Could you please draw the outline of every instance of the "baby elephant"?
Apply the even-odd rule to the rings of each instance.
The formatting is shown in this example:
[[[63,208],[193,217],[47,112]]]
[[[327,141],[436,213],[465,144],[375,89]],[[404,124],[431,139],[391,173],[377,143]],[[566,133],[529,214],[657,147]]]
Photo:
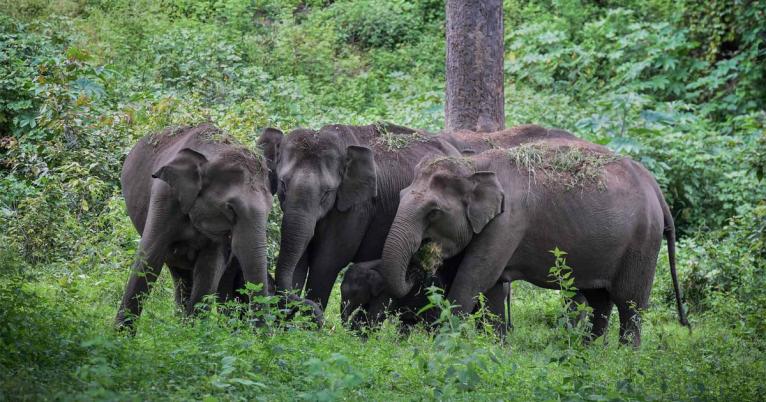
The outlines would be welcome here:
[[[167,130],[162,133],[145,137],[132,149],[124,163],[121,180],[128,213],[141,238],[138,250],[116,319],[117,327],[132,327],[132,319],[140,314],[142,298],[159,275],[163,264],[168,266],[175,283],[177,302],[183,305],[187,314],[193,312],[194,306],[206,295],[215,293],[220,283],[224,298],[230,297],[243,281],[264,285],[264,294],[268,285],[266,258],[266,222],[272,203],[272,196],[268,184],[268,171],[262,159],[241,146],[236,145],[219,129],[209,124]],[[241,279],[239,266],[227,264],[226,257],[235,258],[241,266]],[[228,265],[225,281],[220,281]]]
[[[673,219],[656,181],[642,165],[627,158],[618,157],[607,149],[590,144],[586,147],[556,139],[527,144],[508,150],[492,150],[470,157],[442,157],[419,162],[413,183],[402,191],[399,207],[384,247],[381,265],[377,268],[385,291],[397,298],[410,293],[413,284],[408,275],[409,261],[425,240],[439,244],[445,258],[463,254],[447,296],[460,313],[473,310],[476,295],[503,281],[524,280],[545,288],[557,288],[548,275],[554,259],[548,251],[557,247],[568,252],[567,261],[573,270],[574,284],[583,294],[592,308],[592,338],[604,334],[614,303],[619,310],[621,342],[640,345],[640,311],[647,308],[662,236],[667,237],[670,266],[681,324],[688,325],[682,306],[675,266],[675,239]]]
[[[421,272],[416,276],[420,278],[406,295],[400,298],[393,298],[384,290],[384,283],[379,271],[381,260],[375,260],[352,264],[347,270],[341,284],[341,316],[344,322],[350,324],[352,329],[357,330],[362,327],[373,326],[383,320],[387,313],[398,314],[403,325],[410,326],[423,322],[429,324],[434,322],[438,317],[438,309],[430,309],[419,314],[420,310],[429,304],[427,289],[433,285],[448,291],[453,280],[459,260],[455,258],[445,261],[434,274],[423,272],[423,268],[416,258],[410,262],[409,272]],[[504,335],[510,323],[505,321],[505,307],[504,302],[510,295],[510,283],[506,282],[497,284],[484,293],[487,301],[487,307],[496,320],[493,324],[498,335]]]

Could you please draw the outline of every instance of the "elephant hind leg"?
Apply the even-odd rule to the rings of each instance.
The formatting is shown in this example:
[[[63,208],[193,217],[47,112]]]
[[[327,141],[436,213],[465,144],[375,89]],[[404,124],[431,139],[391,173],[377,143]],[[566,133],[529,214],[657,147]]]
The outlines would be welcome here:
[[[491,323],[497,335],[503,338],[511,327],[510,315],[510,311],[506,311],[506,300],[510,300],[511,286],[510,282],[499,281],[485,293],[488,309],[493,315]]]
[[[635,348],[639,347],[641,342],[640,327],[640,319],[641,319],[639,310],[633,302],[628,303],[617,303],[620,319],[620,342],[623,344],[632,344]]]
[[[604,335],[608,326],[611,313],[614,304],[610,298],[609,293],[604,289],[591,289],[579,291],[585,296],[589,305],[593,310],[590,318],[591,324],[591,333],[589,341],[592,341]]]
[[[639,347],[641,342],[640,328],[641,324],[641,312],[648,307],[649,299],[654,275],[657,253],[655,252],[650,253],[645,251],[634,251],[626,254],[621,272],[613,281],[609,291],[610,297],[617,307],[620,318],[620,343],[625,344],[631,344],[635,347]]]

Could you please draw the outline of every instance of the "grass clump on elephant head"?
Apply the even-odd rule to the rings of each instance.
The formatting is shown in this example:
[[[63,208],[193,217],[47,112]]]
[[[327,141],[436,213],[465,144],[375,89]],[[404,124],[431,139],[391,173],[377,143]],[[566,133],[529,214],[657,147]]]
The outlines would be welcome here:
[[[606,190],[607,184],[605,180],[604,170],[608,164],[618,161],[625,158],[611,153],[576,145],[554,146],[542,143],[528,143],[508,150],[508,156],[518,169],[526,171],[532,181],[541,178],[544,184],[563,185],[566,190],[571,190],[577,188],[583,189],[594,186],[601,190]]]
[[[194,130],[198,131],[197,137],[206,141],[206,142],[230,145],[241,145],[241,143],[225,131],[216,126],[211,123],[204,123],[197,126],[190,125],[184,126],[173,126],[165,129],[157,133],[151,134],[148,141],[155,149],[161,148],[161,146],[170,141],[178,134],[186,132],[188,130]]]

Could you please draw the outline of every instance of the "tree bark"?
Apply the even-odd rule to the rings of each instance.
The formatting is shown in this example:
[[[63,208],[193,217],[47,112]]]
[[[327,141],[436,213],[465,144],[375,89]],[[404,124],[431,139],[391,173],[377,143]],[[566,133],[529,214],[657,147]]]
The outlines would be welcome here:
[[[502,0],[446,0],[446,92],[445,115],[447,131],[464,130],[483,132],[499,131],[504,128],[504,91],[503,82],[504,40]]]

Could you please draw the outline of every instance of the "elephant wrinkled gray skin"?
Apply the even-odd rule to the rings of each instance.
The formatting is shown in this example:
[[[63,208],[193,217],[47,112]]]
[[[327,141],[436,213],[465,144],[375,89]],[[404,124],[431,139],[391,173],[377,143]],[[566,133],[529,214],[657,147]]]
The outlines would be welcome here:
[[[392,311],[406,313],[407,317],[412,314],[409,310],[418,310],[428,303],[421,289],[427,288],[431,283],[423,284],[418,283],[404,298],[393,299],[382,289],[382,281],[377,271],[379,263],[372,261],[361,264],[356,264],[347,271],[341,287],[342,294],[341,311],[345,322],[351,311],[357,311],[352,327],[359,327],[362,317],[373,323],[383,317],[382,306],[390,306]],[[575,143],[587,147],[593,145],[564,130],[546,128],[536,125],[520,125],[496,132],[488,133],[480,133],[469,131],[459,131],[440,134],[440,138],[454,146],[462,155],[470,155],[493,149],[505,149],[528,143],[555,139],[563,143]],[[506,317],[502,302],[510,296],[510,286],[506,283],[498,283],[484,294],[488,298],[489,310],[498,317]],[[447,290],[454,276],[455,266],[446,273],[439,271],[435,278],[441,288]],[[509,327],[510,323],[495,324],[501,334]],[[578,294],[574,302],[585,303],[584,297]],[[460,259],[459,255],[451,259]],[[422,320],[429,321],[425,316]],[[405,318],[404,323],[409,322]]]
[[[260,138],[258,143],[272,168],[276,185],[272,190],[278,194],[283,212],[281,245],[276,271],[276,284],[280,291],[299,290],[306,286],[307,298],[326,306],[331,290],[340,270],[350,262],[378,259],[399,201],[399,191],[411,183],[415,165],[423,158],[429,156],[459,156],[457,150],[450,144],[407,128],[391,125],[376,124],[367,126],[328,125],[319,130],[298,129],[285,136],[275,129],[267,129]]]
[[[195,305],[206,295],[215,293],[220,283],[223,298],[232,296],[242,280],[267,286],[266,243],[266,222],[272,203],[272,197],[267,184],[267,168],[262,159],[241,146],[234,145],[221,130],[209,124],[193,127],[185,127],[145,137],[132,149],[123,166],[121,181],[128,213],[141,238],[137,254],[116,319],[117,327],[132,327],[133,318],[140,314],[142,299],[159,274],[164,263],[168,266],[176,285],[176,298],[187,314],[192,313]],[[241,278],[237,280],[239,268],[224,259],[229,254],[241,264]]]
[[[400,205],[385,244],[379,269],[386,291],[395,297],[403,297],[414,286],[406,271],[413,255],[423,242],[436,242],[441,248],[446,259],[462,253],[462,258],[447,296],[460,312],[472,311],[477,294],[501,281],[525,280],[543,288],[557,288],[548,275],[554,259],[548,251],[556,247],[568,252],[567,262],[573,268],[574,284],[585,296],[593,311],[591,318],[593,339],[604,334],[612,307],[616,304],[620,314],[620,342],[640,345],[639,312],[647,307],[662,237],[667,237],[670,266],[680,320],[683,325],[688,325],[682,305],[675,267],[675,236],[672,216],[655,180],[643,166],[627,158],[618,158],[607,149],[595,145],[580,147],[565,140],[554,139],[536,142],[538,148],[528,148],[527,158],[514,150],[491,150],[468,158],[441,158],[425,160],[418,165],[413,183],[401,192]],[[570,170],[555,170],[577,161]]]

